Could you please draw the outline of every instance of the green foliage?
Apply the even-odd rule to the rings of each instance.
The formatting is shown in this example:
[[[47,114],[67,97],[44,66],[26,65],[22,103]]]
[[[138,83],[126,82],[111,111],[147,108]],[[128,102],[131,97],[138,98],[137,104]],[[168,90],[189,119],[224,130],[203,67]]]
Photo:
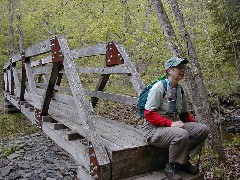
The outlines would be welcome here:
[[[8,50],[9,52],[8,39],[8,9],[7,2],[8,1],[4,0],[0,2],[0,16],[1,14],[0,22],[1,26],[0,27],[0,45],[0,67],[2,67],[5,61],[9,60],[9,55]],[[2,74],[1,75],[2,77]]]
[[[14,5],[14,33],[15,51],[18,51],[18,33],[17,26],[20,24],[23,30],[24,46],[27,47],[35,43],[57,34],[62,34],[67,38],[71,48],[78,48],[102,42],[108,42],[114,40],[120,41],[124,46],[131,59],[134,63],[144,82],[147,84],[160,75],[164,73],[163,62],[171,56],[168,45],[153,7],[150,0],[128,1],[105,1],[101,0],[91,1],[84,1],[80,0],[70,1],[44,0],[38,1],[26,0],[21,2],[19,6]],[[239,48],[238,43],[239,36],[238,19],[239,11],[230,11],[231,7],[237,9],[232,4],[239,4],[236,0],[231,4],[229,0],[220,2],[213,0],[205,2],[185,1],[178,2],[183,12],[186,25],[193,41],[202,69],[205,85],[210,92],[224,94],[228,94],[239,91],[240,86],[237,80],[239,76],[237,65],[233,59],[234,53],[239,51],[236,49],[234,52],[230,51],[230,46],[235,42],[235,47]],[[0,3],[2,14],[0,31],[1,36],[0,51],[1,63],[8,61],[8,6],[7,0],[5,0]],[[173,25],[182,48],[186,52],[186,48],[180,36],[180,31],[175,20],[168,2],[169,1],[163,0],[168,15]],[[21,22],[16,21],[16,14],[21,14],[22,18]],[[88,65],[94,64],[95,61],[93,57],[90,61],[86,61]],[[226,16],[228,18],[230,25],[226,26]],[[231,31],[226,30],[230,27]]]
[[[226,162],[223,162],[219,160],[218,156],[214,153],[212,148],[208,146],[205,147],[202,152],[200,169],[205,175],[205,179],[237,179],[238,172],[234,172],[239,170],[236,168],[239,164],[238,165],[239,161],[235,158],[238,156],[240,144],[240,139],[239,141],[240,135],[238,134],[234,134],[231,136],[233,136],[231,140],[227,140],[224,144],[223,151],[225,151],[227,158]]]
[[[7,156],[13,153],[17,150],[19,149],[18,145],[12,145],[14,146],[9,146],[2,148],[0,148],[0,157],[5,156]]]
[[[232,137],[230,141],[226,140],[225,142],[224,140],[224,146],[227,147],[235,147],[236,145],[236,147],[240,145],[240,134],[238,133],[239,134],[234,133],[236,134],[232,134]]]
[[[35,126],[32,125],[29,120],[25,119],[27,118],[22,114],[4,114],[0,116],[0,138],[3,137],[8,137],[10,136],[15,137],[27,135],[31,134],[38,131],[39,129]]]
[[[220,27],[220,28],[215,31],[215,37],[214,44],[217,52],[225,51],[224,56],[224,62],[231,62],[233,66],[235,66],[236,60],[240,58],[238,53],[240,50],[240,42],[239,38],[240,36],[240,32],[239,28],[240,24],[239,18],[240,14],[239,8],[240,10],[240,2],[237,0],[227,0],[219,2],[220,1],[213,0],[208,2],[208,6],[207,6],[210,11],[215,24]],[[239,64],[239,60],[238,61],[238,66]]]

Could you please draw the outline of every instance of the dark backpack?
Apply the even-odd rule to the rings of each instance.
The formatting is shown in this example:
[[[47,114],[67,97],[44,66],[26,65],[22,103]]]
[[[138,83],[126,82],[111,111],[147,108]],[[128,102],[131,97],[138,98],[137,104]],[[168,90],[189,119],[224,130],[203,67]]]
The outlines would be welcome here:
[[[144,114],[145,106],[148,96],[148,94],[150,90],[154,84],[160,81],[163,83],[164,93],[163,92],[163,97],[165,97],[167,89],[167,84],[166,77],[168,76],[164,75],[159,77],[158,78],[146,87],[144,89],[141,93],[138,99],[137,107],[138,109],[138,115],[139,113],[140,117],[144,117]],[[180,85],[181,91],[182,96],[184,93],[183,89]]]

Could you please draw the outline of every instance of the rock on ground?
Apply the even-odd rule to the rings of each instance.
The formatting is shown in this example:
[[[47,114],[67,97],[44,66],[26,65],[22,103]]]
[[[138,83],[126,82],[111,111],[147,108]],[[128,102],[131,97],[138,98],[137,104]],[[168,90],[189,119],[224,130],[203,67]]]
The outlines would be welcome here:
[[[51,180],[55,179],[56,180],[72,180],[77,179],[76,171],[77,167],[77,163],[63,150],[52,141],[43,133],[36,133],[31,135],[22,137],[15,139],[8,139],[0,140],[0,149],[5,149],[8,147],[16,147],[16,151],[13,153],[7,156],[0,155],[0,179],[7,180],[11,179],[15,179],[42,180],[42,179]]]

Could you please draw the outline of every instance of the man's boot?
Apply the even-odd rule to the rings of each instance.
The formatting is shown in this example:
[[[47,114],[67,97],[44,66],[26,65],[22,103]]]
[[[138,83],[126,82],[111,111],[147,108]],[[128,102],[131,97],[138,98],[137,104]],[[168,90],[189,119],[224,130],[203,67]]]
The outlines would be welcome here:
[[[182,180],[182,177],[181,177],[177,168],[177,165],[172,163],[169,163],[169,161],[166,165],[165,170],[165,174],[169,180]]]

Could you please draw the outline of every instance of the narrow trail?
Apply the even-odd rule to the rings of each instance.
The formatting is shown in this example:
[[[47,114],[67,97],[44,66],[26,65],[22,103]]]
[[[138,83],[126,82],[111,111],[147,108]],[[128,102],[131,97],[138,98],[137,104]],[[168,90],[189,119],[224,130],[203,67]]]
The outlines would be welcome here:
[[[49,180],[61,180],[59,179],[68,180],[72,180],[76,179],[76,173],[77,165],[75,161],[64,151],[48,138],[46,136],[44,133],[37,133],[15,139],[12,138],[0,140],[0,148],[12,147],[16,147],[16,151],[11,155],[7,156],[0,155],[0,179],[6,180],[13,179],[17,179],[40,180],[44,179]]]

